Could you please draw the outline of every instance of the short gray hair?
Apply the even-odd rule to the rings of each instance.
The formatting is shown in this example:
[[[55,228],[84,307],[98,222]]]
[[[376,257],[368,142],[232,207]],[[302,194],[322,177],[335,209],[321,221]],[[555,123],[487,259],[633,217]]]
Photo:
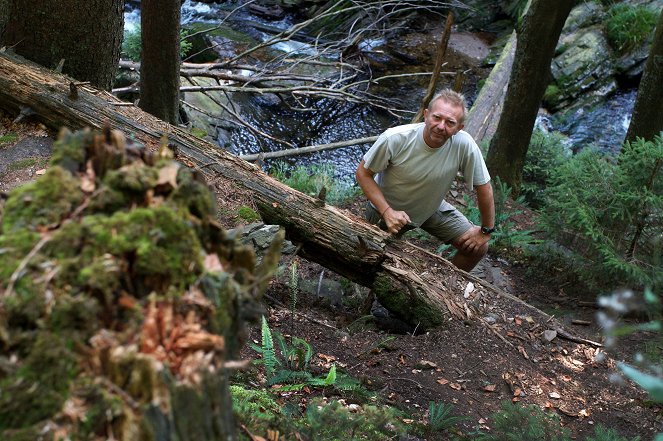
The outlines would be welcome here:
[[[444,89],[435,95],[430,101],[427,109],[430,111],[434,102],[440,99],[450,104],[462,108],[462,113],[459,123],[463,123],[468,112],[467,107],[466,101],[465,97],[461,94],[452,90],[447,88],[448,89]]]

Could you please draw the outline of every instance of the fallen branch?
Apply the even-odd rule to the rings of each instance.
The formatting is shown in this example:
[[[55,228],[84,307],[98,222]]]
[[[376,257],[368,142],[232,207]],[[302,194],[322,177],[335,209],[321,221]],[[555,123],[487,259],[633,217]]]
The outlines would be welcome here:
[[[344,147],[375,142],[378,137],[374,136],[372,137],[368,137],[330,143],[305,147],[300,147],[278,151],[254,154],[240,155],[239,157],[247,161],[254,161],[260,159],[267,159],[278,158],[297,155]]]

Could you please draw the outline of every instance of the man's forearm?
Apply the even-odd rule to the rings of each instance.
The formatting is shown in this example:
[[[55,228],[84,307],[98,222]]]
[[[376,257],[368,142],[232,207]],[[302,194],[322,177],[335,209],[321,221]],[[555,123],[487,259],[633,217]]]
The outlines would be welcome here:
[[[389,206],[381,190],[373,178],[374,174],[370,169],[365,168],[363,160],[362,160],[357,170],[356,175],[357,182],[359,183],[360,187],[369,201],[373,204],[378,212],[382,215],[389,207]]]
[[[491,183],[487,183],[476,187],[478,206],[481,218],[481,225],[491,228],[495,226],[495,213],[493,191]]]

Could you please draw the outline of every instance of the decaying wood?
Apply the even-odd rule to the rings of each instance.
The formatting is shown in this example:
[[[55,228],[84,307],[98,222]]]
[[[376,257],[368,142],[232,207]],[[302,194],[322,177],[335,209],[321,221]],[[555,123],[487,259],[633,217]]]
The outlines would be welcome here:
[[[513,31],[501,55],[486,81],[473,105],[468,115],[466,125],[464,130],[474,137],[477,143],[481,143],[484,140],[490,139],[496,130],[503,104],[515,55],[516,41],[516,32]]]

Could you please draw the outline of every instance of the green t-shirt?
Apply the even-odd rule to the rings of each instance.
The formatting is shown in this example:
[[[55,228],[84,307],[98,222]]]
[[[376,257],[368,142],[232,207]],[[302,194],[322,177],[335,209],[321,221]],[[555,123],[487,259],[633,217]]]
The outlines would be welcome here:
[[[460,170],[471,191],[474,185],[483,185],[491,180],[480,150],[471,136],[464,131],[460,131],[439,148],[430,148],[423,139],[424,123],[399,126],[386,130],[377,140],[364,156],[365,167],[376,173],[375,179],[382,191],[386,200],[393,209],[406,212],[413,223],[420,225],[445,204],[444,197],[449,190],[456,175]]]

